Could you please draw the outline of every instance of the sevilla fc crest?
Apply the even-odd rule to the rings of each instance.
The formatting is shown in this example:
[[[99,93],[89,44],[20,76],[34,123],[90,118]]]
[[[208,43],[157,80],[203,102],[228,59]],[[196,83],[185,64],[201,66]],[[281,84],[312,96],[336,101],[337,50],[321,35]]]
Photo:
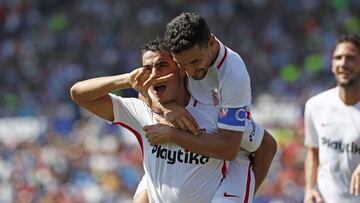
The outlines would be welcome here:
[[[213,90],[210,91],[212,91],[212,95],[213,105],[216,106],[219,104],[219,96],[217,92]]]

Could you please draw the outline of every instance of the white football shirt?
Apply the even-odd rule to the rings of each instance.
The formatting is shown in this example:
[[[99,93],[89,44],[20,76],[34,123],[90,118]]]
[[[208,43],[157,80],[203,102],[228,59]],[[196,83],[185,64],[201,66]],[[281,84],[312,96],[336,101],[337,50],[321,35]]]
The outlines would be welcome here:
[[[138,140],[142,150],[144,171],[147,176],[148,191],[150,202],[155,203],[166,203],[171,202],[176,203],[191,202],[206,203],[210,202],[226,171],[227,162],[194,153],[186,150],[176,145],[168,144],[151,146],[148,142],[142,129],[145,125],[157,124],[153,116],[154,114],[148,106],[143,102],[135,98],[122,98],[118,96],[111,95],[113,103],[114,117],[114,123],[118,124],[131,130]],[[191,99],[186,109],[191,113],[198,123],[201,128],[205,128],[208,132],[212,133],[217,130],[216,121],[218,109],[212,106],[197,104],[195,100]]]
[[[219,53],[213,65],[209,69],[207,75],[201,80],[196,80],[189,78],[187,83],[188,89],[193,98],[204,104],[210,104],[221,107],[221,110],[218,122],[218,127],[225,129],[239,131],[244,131],[246,113],[249,112],[251,103],[251,85],[250,78],[245,65],[241,57],[235,52],[225,46],[218,40],[220,47]]]
[[[350,186],[351,176],[354,170],[360,162],[360,102],[352,106],[346,106],[339,97],[339,89],[336,87],[321,93],[309,99],[305,106],[305,146],[315,148],[319,148],[319,162],[317,182],[320,192],[327,203],[360,203],[360,196],[351,195],[349,190]]]

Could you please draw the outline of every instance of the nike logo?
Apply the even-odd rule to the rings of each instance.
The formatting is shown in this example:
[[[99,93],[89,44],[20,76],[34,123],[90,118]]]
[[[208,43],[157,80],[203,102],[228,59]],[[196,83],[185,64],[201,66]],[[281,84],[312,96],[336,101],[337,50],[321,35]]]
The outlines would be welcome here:
[[[235,195],[228,194],[226,191],[223,195],[225,196],[223,197],[232,197],[241,198],[239,196]]]

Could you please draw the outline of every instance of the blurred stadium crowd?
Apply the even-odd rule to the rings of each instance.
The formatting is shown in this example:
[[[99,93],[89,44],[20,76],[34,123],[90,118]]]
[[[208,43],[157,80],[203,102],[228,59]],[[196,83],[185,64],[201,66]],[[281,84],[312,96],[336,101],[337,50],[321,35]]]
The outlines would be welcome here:
[[[141,156],[139,149],[127,132],[100,120],[77,108],[69,99],[69,87],[76,81],[92,77],[117,74],[128,72],[139,65],[139,50],[142,44],[162,34],[167,22],[182,11],[198,11],[207,19],[212,32],[228,46],[239,53],[245,61],[252,79],[255,119],[271,130],[278,140],[280,148],[268,176],[254,202],[301,202],[303,197],[303,162],[304,158],[302,113],[305,100],[314,94],[333,85],[334,81],[330,70],[331,54],[336,37],[341,33],[360,33],[360,1],[354,0],[227,0],[223,1],[137,0],[0,0],[0,202],[126,202],[130,200],[142,175]],[[132,90],[117,93],[126,96],[137,96]]]

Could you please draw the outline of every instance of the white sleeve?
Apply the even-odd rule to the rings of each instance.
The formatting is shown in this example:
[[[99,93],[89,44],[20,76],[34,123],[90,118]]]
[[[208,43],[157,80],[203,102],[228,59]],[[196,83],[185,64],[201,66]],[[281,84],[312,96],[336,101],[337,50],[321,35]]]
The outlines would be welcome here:
[[[136,98],[124,98],[117,96],[113,94],[109,94],[111,97],[113,105],[114,119],[113,123],[121,122],[139,130],[143,130],[142,129],[143,126],[152,124],[152,114],[151,110],[145,103],[140,100]]]
[[[245,66],[245,65],[240,57],[235,60],[226,62],[232,64],[231,66],[229,65],[220,70],[219,75],[220,90],[221,104],[221,109],[219,113],[218,123],[218,127],[224,129],[238,131],[244,131],[245,127],[245,120],[251,104],[251,89],[250,78]]]
[[[318,139],[318,135],[314,124],[313,117],[313,109],[312,111],[313,106],[311,102],[311,100],[309,100],[305,105],[304,122],[305,134],[304,145],[308,147],[313,147],[317,148],[319,146]]]
[[[220,91],[221,103],[221,107],[228,108],[236,108],[243,107],[251,105],[251,83],[250,78],[245,65],[240,57],[234,62],[228,61],[233,65],[225,67],[227,68],[220,71],[219,75]]]
[[[264,133],[264,129],[261,125],[257,124],[251,117],[248,119],[246,119],[245,129],[243,133],[243,137],[242,138],[240,147],[244,149],[249,152],[255,152],[259,147],[263,139]]]

